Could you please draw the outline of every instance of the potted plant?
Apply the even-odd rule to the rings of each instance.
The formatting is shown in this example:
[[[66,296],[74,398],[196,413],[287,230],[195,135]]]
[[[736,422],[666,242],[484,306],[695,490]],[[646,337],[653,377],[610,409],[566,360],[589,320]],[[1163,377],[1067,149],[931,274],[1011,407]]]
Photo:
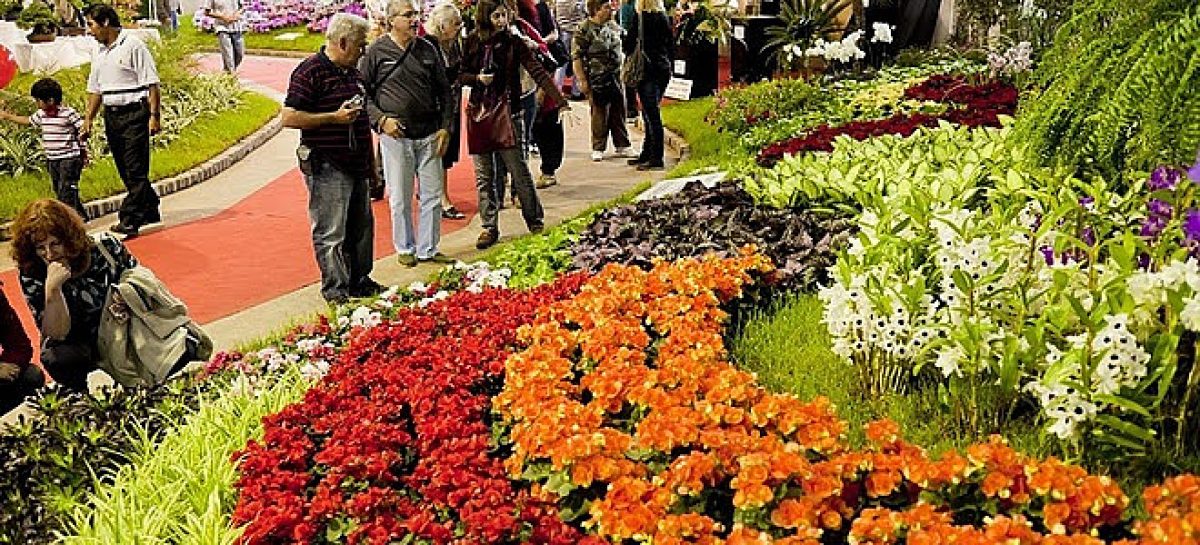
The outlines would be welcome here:
[[[727,44],[731,33],[730,8],[716,5],[710,0],[701,0],[693,3],[682,2],[678,7],[682,13],[676,31],[676,58],[686,61],[686,73],[682,75],[693,82],[691,98],[713,95],[716,90],[718,73],[717,63],[720,45]]]
[[[796,74],[806,77],[821,70],[824,64],[822,60],[808,54],[808,50],[814,46],[818,39],[833,40],[846,29],[839,20],[846,9],[855,9],[862,4],[856,0],[789,0],[782,3],[779,18],[782,24],[766,29],[768,40],[764,49],[770,51],[780,72]]]
[[[0,19],[7,21],[15,21],[19,16],[22,10],[22,5],[21,0],[0,0]]]
[[[29,43],[37,43],[53,41],[55,37],[59,24],[56,18],[48,6],[40,1],[35,1],[23,9],[18,19],[18,26],[31,30],[27,37]]]

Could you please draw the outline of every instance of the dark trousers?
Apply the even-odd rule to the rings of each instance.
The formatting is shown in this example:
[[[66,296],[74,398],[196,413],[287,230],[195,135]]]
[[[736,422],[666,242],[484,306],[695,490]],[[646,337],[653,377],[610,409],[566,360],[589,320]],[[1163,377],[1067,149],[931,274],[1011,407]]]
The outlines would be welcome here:
[[[494,180],[494,175],[497,164],[502,163],[513,176],[513,190],[520,200],[523,218],[527,226],[532,230],[543,225],[544,211],[538,198],[528,166],[518,146],[491,153],[472,155],[475,168],[480,218],[484,229],[498,232],[498,202]]]
[[[655,81],[647,80],[639,83],[637,90],[642,107],[642,117],[645,129],[645,137],[639,157],[652,165],[663,165],[664,151],[664,131],[660,107],[663,96],[664,87]]]
[[[97,368],[98,355],[94,347],[89,343],[81,343],[70,340],[62,341],[46,341],[41,354],[41,364],[55,382],[65,389],[83,393],[87,393],[87,375]]]
[[[159,198],[151,185],[149,178],[150,144],[149,124],[150,115],[148,103],[142,101],[131,105],[116,107],[105,107],[104,114],[106,138],[117,169],[128,192],[119,210],[119,219],[124,225],[137,226],[160,221]]]
[[[75,210],[86,222],[88,218],[80,197],[79,182],[83,165],[83,160],[81,156],[70,158],[48,160],[47,168],[51,179],[52,186],[58,200]]]
[[[532,129],[533,139],[540,151],[540,170],[543,175],[554,175],[562,163],[564,150],[564,130],[556,111],[540,114]]]
[[[504,208],[504,202],[509,184],[509,171],[504,160],[499,156],[499,152],[493,152],[492,163],[494,167],[493,176],[493,183],[495,187],[496,203],[499,208]],[[527,162],[528,158],[529,143],[527,139],[529,132],[525,127],[526,109],[523,101],[521,111],[512,114],[512,123],[516,132],[518,149],[522,160]]]
[[[0,416],[19,406],[27,396],[34,394],[36,390],[44,385],[44,377],[40,369],[36,366],[27,364],[19,374],[11,381],[0,380]]]
[[[610,132],[614,148],[627,148],[631,146],[625,120],[624,90],[619,86],[610,96],[594,91],[590,97],[591,131],[592,150],[601,152],[605,151]]]
[[[627,117],[632,118],[637,116],[639,111],[638,106],[639,94],[638,89],[631,85],[625,85],[626,113]]]

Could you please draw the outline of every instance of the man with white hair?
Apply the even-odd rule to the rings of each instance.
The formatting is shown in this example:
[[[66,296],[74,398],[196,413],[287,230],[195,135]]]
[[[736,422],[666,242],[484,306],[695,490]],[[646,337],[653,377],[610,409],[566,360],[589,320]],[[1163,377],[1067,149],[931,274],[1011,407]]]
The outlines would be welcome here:
[[[359,65],[366,88],[366,107],[372,125],[378,133],[392,219],[393,243],[400,263],[411,268],[421,261],[451,263],[453,259],[439,252],[440,227],[444,170],[440,161],[449,144],[450,126],[454,119],[450,83],[447,78],[444,63],[436,46],[418,37],[421,21],[418,2],[411,0],[391,0],[387,7],[385,25],[387,32],[369,46]],[[419,233],[414,237],[412,215],[414,176],[419,186]]]
[[[368,191],[371,178],[375,176],[369,121],[364,113],[365,92],[356,66],[364,51],[368,29],[367,20],[355,15],[340,12],[332,18],[327,28],[325,45],[315,54],[302,61],[292,73],[282,115],[284,127],[301,129],[301,142],[297,155],[309,194],[308,209],[316,258],[321,274],[321,294],[329,303],[343,303],[351,297],[370,296],[382,290],[369,276],[373,266],[373,219]]]

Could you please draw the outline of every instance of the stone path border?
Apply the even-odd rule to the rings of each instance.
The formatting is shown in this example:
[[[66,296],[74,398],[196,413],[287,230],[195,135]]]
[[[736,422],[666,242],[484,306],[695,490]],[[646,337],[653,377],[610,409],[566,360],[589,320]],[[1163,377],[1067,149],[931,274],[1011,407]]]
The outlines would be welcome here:
[[[195,185],[211,178],[225,170],[281,132],[282,124],[280,116],[276,115],[262,127],[215,156],[184,172],[152,183],[156,193],[160,196],[168,195]],[[97,218],[116,212],[125,196],[125,192],[111,196],[86,202],[84,206],[89,218]],[[8,240],[11,221],[0,225],[0,240]]]

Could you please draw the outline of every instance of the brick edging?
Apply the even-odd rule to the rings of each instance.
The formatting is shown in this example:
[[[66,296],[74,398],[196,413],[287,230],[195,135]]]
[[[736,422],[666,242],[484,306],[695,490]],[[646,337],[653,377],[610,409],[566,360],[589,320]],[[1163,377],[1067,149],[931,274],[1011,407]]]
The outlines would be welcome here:
[[[160,196],[165,196],[198,184],[213,177],[227,169],[250,153],[264,144],[282,130],[281,116],[276,115],[262,127],[215,156],[184,172],[152,183],[155,192]],[[89,218],[93,219],[116,212],[125,196],[125,192],[115,195],[83,203]],[[0,240],[8,240],[11,221],[0,224]]]

